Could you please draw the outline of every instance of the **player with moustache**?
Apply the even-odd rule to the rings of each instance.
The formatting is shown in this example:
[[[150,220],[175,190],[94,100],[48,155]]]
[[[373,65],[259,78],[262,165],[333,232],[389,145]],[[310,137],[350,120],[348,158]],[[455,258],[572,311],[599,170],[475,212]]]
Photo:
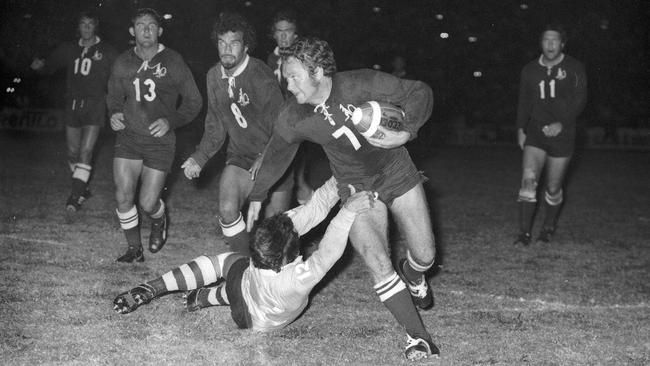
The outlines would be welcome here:
[[[130,313],[153,300],[177,291],[186,291],[186,307],[189,312],[212,306],[230,306],[232,318],[239,328],[262,332],[266,332],[285,327],[299,317],[309,303],[309,294],[344,253],[350,228],[356,217],[361,216],[376,203],[372,192],[357,192],[350,197],[331,221],[317,250],[306,260],[299,255],[300,249],[299,237],[321,222],[339,200],[336,180],[331,178],[317,190],[308,202],[287,212],[264,219],[256,228],[250,243],[252,254],[250,258],[236,252],[227,252],[212,256],[203,255],[164,274],[118,295],[113,302],[115,311],[122,314]]]
[[[116,60],[109,80],[107,101],[112,129],[117,132],[114,151],[113,168],[117,205],[116,213],[127,240],[128,247],[125,254],[117,258],[118,262],[144,261],[140,230],[138,209],[135,204],[135,194],[139,192],[138,200],[140,207],[151,219],[151,230],[149,240],[149,250],[154,254],[163,247],[167,238],[167,218],[165,204],[161,197],[167,175],[171,169],[175,154],[176,137],[174,129],[191,122],[201,110],[202,99],[190,70],[180,54],[160,43],[159,38],[163,32],[161,18],[155,9],[144,8],[138,10],[132,20],[132,25],[129,29],[130,34],[135,37],[135,47],[121,54]],[[180,96],[181,104],[177,105]]]
[[[67,154],[68,164],[72,173],[71,192],[66,202],[66,210],[73,212],[79,211],[84,201],[90,196],[89,183],[93,165],[94,150],[101,129],[106,121],[106,87],[112,64],[117,55],[115,49],[98,36],[99,18],[94,12],[84,11],[77,16],[79,39],[75,42],[66,42],[57,47],[47,59],[34,59],[30,68],[43,73],[50,74],[61,68],[66,68],[67,89],[65,99],[65,114]]]
[[[435,257],[434,239],[427,202],[422,184],[424,178],[414,165],[404,144],[416,137],[418,129],[429,119],[433,105],[432,89],[422,82],[400,79],[389,74],[372,70],[360,70],[337,72],[333,53],[327,42],[316,38],[301,38],[294,43],[283,56],[283,74],[294,97],[288,100],[281,111],[257,174],[248,214],[249,230],[258,215],[261,201],[265,198],[267,190],[285,170],[303,140],[311,141],[322,146],[329,160],[333,175],[337,179],[340,197],[344,203],[350,195],[349,185],[359,191],[364,190],[378,193],[378,199],[373,208],[355,220],[350,231],[350,239],[353,246],[361,255],[370,271],[377,296],[407,332],[406,358],[414,360],[440,354],[413,303],[424,309],[432,306],[433,297],[424,272],[433,266]],[[405,112],[405,130],[392,131],[380,126],[383,137],[366,138],[357,132],[351,120],[355,107],[371,100],[382,101],[400,106]],[[407,258],[400,261],[396,272],[391,262],[388,238],[388,216],[389,210],[407,243]]]
[[[186,177],[190,179],[197,178],[205,165],[221,148],[228,136],[226,164],[221,175],[219,185],[219,224],[231,250],[249,255],[249,240],[243,215],[241,211],[248,198],[254,183],[249,170],[261,155],[271,135],[274,122],[283,99],[279,86],[270,69],[260,60],[250,56],[255,46],[255,33],[253,27],[240,14],[225,12],[220,15],[213,25],[212,40],[218,49],[220,61],[207,73],[207,88],[208,106],[203,137],[195,152],[182,165]],[[289,210],[293,188],[293,171],[288,171],[273,188],[269,203],[265,206],[265,217]]]
[[[576,132],[576,119],[585,107],[587,96],[587,80],[583,63],[563,52],[566,43],[567,35],[562,25],[552,24],[546,26],[540,36],[541,55],[522,68],[517,116],[518,145],[523,151],[522,176],[518,199],[519,211],[519,235],[515,242],[527,245],[531,242],[531,231],[537,205],[537,193],[538,183],[544,170],[545,180],[544,202],[545,214],[544,221],[537,240],[543,242],[550,242],[556,230],[557,222],[564,198],[563,190],[564,178],[574,151]]]

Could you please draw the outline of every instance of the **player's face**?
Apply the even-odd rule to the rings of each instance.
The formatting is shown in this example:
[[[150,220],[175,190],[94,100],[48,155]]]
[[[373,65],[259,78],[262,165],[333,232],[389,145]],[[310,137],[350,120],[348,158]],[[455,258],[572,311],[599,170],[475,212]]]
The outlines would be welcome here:
[[[217,45],[221,63],[225,69],[231,69],[239,65],[243,61],[248,50],[248,47],[244,46],[243,35],[242,31],[233,32],[229,31],[229,32],[219,35]]]
[[[96,27],[97,25],[94,19],[84,17],[80,19],[78,27],[80,35],[83,40],[89,40],[95,37]]]
[[[274,24],[274,32],[273,36],[279,48],[285,48],[290,46],[294,42],[297,37],[295,24],[289,22],[285,20],[282,20]]]
[[[314,100],[318,90],[319,83],[315,80],[311,78],[307,69],[300,61],[290,56],[283,64],[283,74],[287,81],[288,85],[288,89],[296,98],[299,104],[309,103],[312,104],[319,104]]]
[[[556,31],[549,30],[545,32],[542,36],[541,45],[544,58],[548,61],[552,61],[556,59],[561,55],[564,45],[562,41],[560,33]]]
[[[130,28],[130,32],[135,38],[137,45],[144,47],[150,47],[158,44],[158,38],[162,33],[162,29],[157,22],[152,16],[148,15],[143,15],[135,20],[134,26]]]

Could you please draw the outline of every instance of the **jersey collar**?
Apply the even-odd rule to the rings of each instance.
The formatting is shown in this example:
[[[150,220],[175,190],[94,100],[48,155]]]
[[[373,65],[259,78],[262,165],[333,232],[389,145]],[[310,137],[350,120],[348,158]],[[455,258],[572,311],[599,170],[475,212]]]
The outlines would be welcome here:
[[[80,37],[77,44],[81,47],[85,47],[88,48],[96,45],[100,43],[101,39],[99,36],[95,36],[95,43],[93,45],[89,46],[84,46]]]

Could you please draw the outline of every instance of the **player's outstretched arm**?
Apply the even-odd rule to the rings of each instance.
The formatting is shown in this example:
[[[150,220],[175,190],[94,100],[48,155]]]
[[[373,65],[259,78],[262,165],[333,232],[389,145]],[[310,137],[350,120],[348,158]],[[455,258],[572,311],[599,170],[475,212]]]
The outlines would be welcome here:
[[[320,187],[315,191],[307,202],[286,212],[287,216],[291,219],[298,234],[302,236],[325,219],[330,211],[340,199],[338,193],[337,183],[336,179],[332,176]]]

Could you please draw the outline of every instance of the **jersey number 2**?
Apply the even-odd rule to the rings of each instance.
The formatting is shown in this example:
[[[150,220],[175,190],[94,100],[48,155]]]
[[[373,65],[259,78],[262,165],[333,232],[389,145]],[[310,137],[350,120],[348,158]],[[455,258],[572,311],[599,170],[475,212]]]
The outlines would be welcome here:
[[[539,85],[540,91],[540,99],[545,99],[546,97],[546,87],[545,89],[546,82],[547,81],[543,80],[537,85]],[[551,98],[555,98],[555,78],[548,83],[549,89],[549,97]]]
[[[144,80],[143,84],[148,88],[143,95],[141,95],[140,80],[139,78],[135,78],[133,82],[135,89],[135,97],[136,101],[140,102],[142,96],[147,101],[151,102],[156,98],[156,94],[155,90],[156,84],[152,79],[148,79]]]

